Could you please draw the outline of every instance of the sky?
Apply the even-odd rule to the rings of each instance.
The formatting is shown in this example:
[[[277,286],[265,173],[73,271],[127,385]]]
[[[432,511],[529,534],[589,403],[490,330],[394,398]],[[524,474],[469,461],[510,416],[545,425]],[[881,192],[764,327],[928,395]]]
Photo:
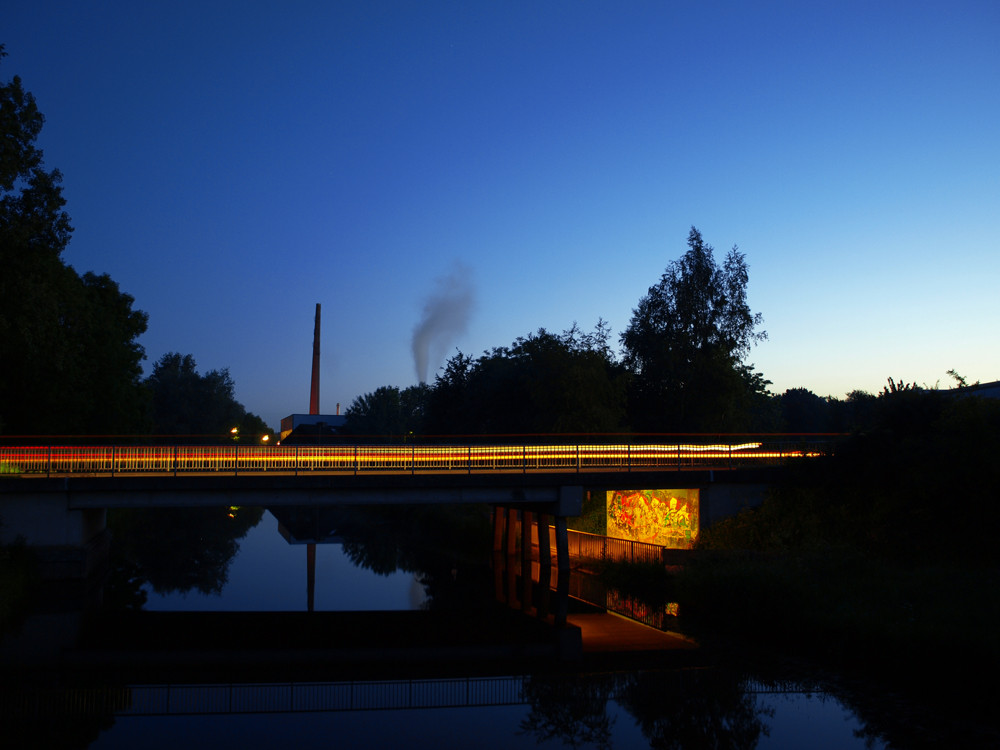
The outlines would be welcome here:
[[[889,378],[950,388],[952,368],[972,382],[1000,380],[1000,43],[1000,5],[993,0],[785,2],[779,0],[642,2],[549,1],[469,2],[72,2],[12,0],[0,17],[0,81],[19,75],[47,119],[38,141],[48,169],[59,168],[75,234],[63,258],[78,271],[108,273],[148,316],[145,370],[168,351],[193,355],[201,372],[228,367],[240,402],[276,429],[283,415],[308,412],[315,304],[322,304],[321,411],[329,414],[383,385],[406,387],[433,376],[456,351],[475,356],[543,328],[555,332],[608,322],[616,345],[640,299],[684,250],[693,225],[714,248],[717,262],[736,244],[749,264],[748,302],[769,336],[748,357],[776,394],[797,387],[840,398],[856,389],[878,393]],[[412,346],[417,332],[427,334],[420,359]]]

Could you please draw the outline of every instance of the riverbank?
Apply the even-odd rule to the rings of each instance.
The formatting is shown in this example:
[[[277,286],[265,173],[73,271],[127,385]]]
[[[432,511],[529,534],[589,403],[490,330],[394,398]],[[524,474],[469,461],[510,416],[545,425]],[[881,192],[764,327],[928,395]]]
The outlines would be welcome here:
[[[887,561],[833,548],[809,552],[763,553],[700,550],[678,571],[655,565],[610,564],[601,573],[601,578],[656,607],[667,601],[678,602],[678,627],[723,661],[766,677],[770,670],[778,682],[801,672],[804,683],[815,679],[863,718],[870,732],[886,737],[899,747],[934,746],[935,739],[951,738],[955,747],[1000,747],[1000,725],[995,714],[995,671],[1000,664],[1000,571],[984,565]]]
[[[995,627],[1000,620],[1000,570],[959,564],[905,563],[873,559],[848,550],[825,550],[796,554],[704,553],[696,555],[674,581],[685,627],[699,633],[737,636],[767,647],[848,667],[873,669],[895,674],[936,672],[957,677],[966,674],[972,664],[977,668],[1000,665],[1000,638]]]

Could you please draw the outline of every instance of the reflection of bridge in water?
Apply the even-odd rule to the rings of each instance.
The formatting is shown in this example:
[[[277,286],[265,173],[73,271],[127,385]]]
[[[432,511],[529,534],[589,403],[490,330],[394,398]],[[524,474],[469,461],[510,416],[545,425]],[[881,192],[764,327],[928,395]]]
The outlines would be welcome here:
[[[464,677],[422,680],[364,680],[332,682],[251,684],[229,683],[189,685],[127,685],[116,687],[23,687],[13,691],[0,689],[0,715],[15,715],[20,718],[59,716],[167,716],[278,713],[300,713],[492,707],[532,704],[529,682],[540,678],[520,675],[489,677]],[[811,685],[743,681],[743,691],[750,694],[815,693]],[[661,672],[660,686],[682,694],[691,678],[682,671]]]

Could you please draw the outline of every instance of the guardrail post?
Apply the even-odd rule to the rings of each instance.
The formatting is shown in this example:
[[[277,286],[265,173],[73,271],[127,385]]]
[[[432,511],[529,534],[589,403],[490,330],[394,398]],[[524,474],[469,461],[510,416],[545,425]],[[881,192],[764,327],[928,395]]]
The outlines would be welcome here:
[[[526,445],[522,445],[522,473],[526,475],[527,469],[527,456]]]
[[[111,455],[111,476],[114,477],[115,475],[116,451],[116,446],[113,445]]]
[[[46,473],[47,477],[51,477],[52,467],[52,446],[49,444],[47,454],[47,469]]]
[[[627,444],[626,449],[627,447],[627,471],[630,472],[631,470],[631,444]]]
[[[415,444],[411,444],[411,475],[415,475]]]

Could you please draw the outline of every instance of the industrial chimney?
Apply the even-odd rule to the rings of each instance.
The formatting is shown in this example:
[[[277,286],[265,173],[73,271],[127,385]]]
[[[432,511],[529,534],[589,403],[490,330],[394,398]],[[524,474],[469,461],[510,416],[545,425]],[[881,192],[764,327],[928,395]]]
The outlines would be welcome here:
[[[319,382],[320,360],[320,337],[321,307],[320,302],[316,304],[314,331],[312,366],[309,413],[311,415],[316,415],[320,414],[319,403]]]

